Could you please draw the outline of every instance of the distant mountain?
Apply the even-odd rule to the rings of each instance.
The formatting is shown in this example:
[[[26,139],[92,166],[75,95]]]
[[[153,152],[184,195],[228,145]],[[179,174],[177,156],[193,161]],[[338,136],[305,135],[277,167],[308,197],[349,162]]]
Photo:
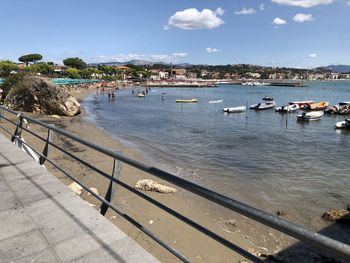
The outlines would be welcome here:
[[[90,63],[87,65],[92,66],[105,65],[112,66],[131,65],[135,65],[139,66],[144,65],[152,65],[157,64],[170,65],[170,63],[160,62],[155,62],[144,60],[130,60],[132,61],[120,62],[108,62],[94,63]],[[177,64],[173,64],[174,66],[181,67],[188,67],[192,66],[192,64],[186,63],[181,63]]]
[[[350,65],[330,65],[325,68],[328,68],[335,72],[342,73],[346,73],[350,72]]]

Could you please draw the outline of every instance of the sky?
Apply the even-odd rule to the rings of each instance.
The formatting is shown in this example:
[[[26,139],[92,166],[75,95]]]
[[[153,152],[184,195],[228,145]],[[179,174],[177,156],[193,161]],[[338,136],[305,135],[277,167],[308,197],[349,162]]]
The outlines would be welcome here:
[[[350,64],[350,0],[240,0],[178,0],[174,1],[158,0],[129,0],[125,1],[115,0],[0,0],[0,59],[8,59],[16,62],[19,56],[30,53],[41,53],[46,61],[52,61],[61,64],[63,59],[70,57],[79,57],[88,62],[123,62],[136,59],[157,62],[203,64],[237,64],[242,63],[269,66],[277,66],[310,68],[332,64]]]

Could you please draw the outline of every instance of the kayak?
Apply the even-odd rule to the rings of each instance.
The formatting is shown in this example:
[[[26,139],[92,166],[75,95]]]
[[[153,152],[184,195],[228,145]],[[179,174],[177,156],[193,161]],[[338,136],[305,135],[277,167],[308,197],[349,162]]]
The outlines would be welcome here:
[[[179,103],[197,103],[198,101],[198,99],[197,98],[194,98],[190,99],[177,99],[176,102]]]
[[[210,104],[216,103],[220,103],[224,101],[222,100],[212,100],[214,101],[209,101]]]

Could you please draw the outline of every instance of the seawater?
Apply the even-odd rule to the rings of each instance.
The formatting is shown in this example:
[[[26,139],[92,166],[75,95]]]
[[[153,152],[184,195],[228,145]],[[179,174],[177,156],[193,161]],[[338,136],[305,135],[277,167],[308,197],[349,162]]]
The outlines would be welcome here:
[[[249,110],[245,113],[226,114],[222,113],[222,108],[232,106],[244,106],[260,102],[265,95],[272,96],[278,105],[286,105],[289,101],[304,100],[326,100],[333,104],[343,101],[350,101],[350,82],[342,81],[332,82],[312,82],[306,87],[237,86],[223,85],[216,88],[153,88],[144,99],[131,94],[131,89],[119,90],[117,99],[113,101],[107,99],[107,94],[92,94],[83,103],[92,121],[128,146],[136,148],[143,153],[148,163],[171,172],[238,200],[270,212],[282,209],[288,212],[296,222],[309,226],[313,226],[322,213],[331,208],[343,208],[350,203],[350,131],[335,131],[334,126],[336,122],[344,120],[344,116],[324,116],[322,120],[309,123],[296,122],[296,113],[280,114],[273,110],[259,111]],[[175,103],[176,99],[198,97],[199,103],[187,104]],[[223,99],[223,103],[210,105],[209,101]],[[162,99],[162,93],[167,93]]]

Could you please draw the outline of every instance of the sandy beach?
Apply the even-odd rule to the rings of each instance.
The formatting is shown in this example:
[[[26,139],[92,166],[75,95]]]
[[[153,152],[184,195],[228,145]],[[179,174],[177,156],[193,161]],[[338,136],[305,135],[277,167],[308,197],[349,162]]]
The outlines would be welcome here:
[[[178,192],[174,194],[163,194],[152,192],[143,192],[149,196],[186,216],[244,249],[258,255],[278,255],[281,251],[285,251],[275,258],[278,262],[290,262],[284,257],[293,251],[287,248],[291,246],[297,241],[268,227],[262,225],[181,189],[127,165],[122,163],[120,180],[133,187],[139,179],[150,179],[155,180],[162,184],[177,188]],[[180,251],[194,262],[249,262],[242,256],[215,241],[137,196],[118,186],[113,199],[113,203],[127,214],[134,218],[153,232],[162,239]],[[127,156],[137,160],[144,160],[142,154],[133,149],[129,148],[87,120],[84,110],[80,115],[73,117],[62,117],[58,119],[38,114],[27,114],[66,130],[80,137],[113,150],[120,151]],[[103,177],[66,156],[50,146],[49,157],[90,187],[96,188],[101,196],[105,195],[109,182]],[[106,217],[162,262],[179,262],[179,260],[112,210],[108,210]],[[53,141],[64,148],[71,151],[85,161],[91,163],[108,174],[112,172],[113,162],[112,158],[107,157],[76,142],[56,134]],[[76,89],[71,92],[81,102],[88,95],[96,91],[95,86],[88,89]],[[44,146],[41,141],[25,132],[23,137],[40,152]],[[56,169],[47,163],[44,164],[50,171],[67,185],[73,183]],[[81,197],[99,210],[100,203],[84,190]],[[47,131],[35,125],[30,125],[32,131],[38,132],[41,136],[46,137]],[[301,249],[299,255],[300,259],[309,252]],[[15,126],[10,126],[2,121],[2,125],[9,127],[13,131]],[[288,213],[282,217],[288,220]],[[148,164],[157,167],[158,163]]]

